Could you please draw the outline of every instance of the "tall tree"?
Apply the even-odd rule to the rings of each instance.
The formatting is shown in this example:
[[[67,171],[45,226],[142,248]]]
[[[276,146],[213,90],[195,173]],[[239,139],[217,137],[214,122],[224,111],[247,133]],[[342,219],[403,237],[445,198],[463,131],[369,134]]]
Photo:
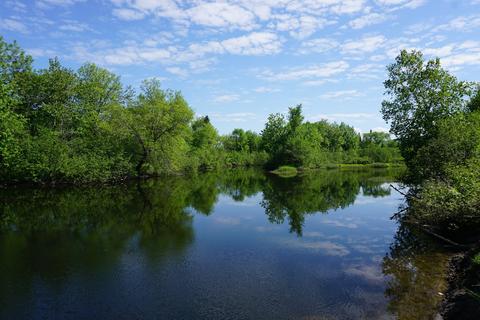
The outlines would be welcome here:
[[[398,138],[402,154],[408,165],[412,166],[418,150],[437,134],[437,125],[440,120],[451,116],[465,110],[466,98],[471,92],[471,83],[461,81],[442,68],[438,58],[425,62],[422,53],[418,51],[408,52],[404,49],[396,58],[395,62],[387,67],[388,73],[388,79],[384,82],[385,94],[390,98],[383,101],[381,110],[384,119],[390,123],[391,127],[390,132]]]
[[[180,92],[168,91],[162,90],[158,80],[148,80],[143,83],[142,88],[142,92],[128,109],[128,115],[126,119],[126,125],[130,131],[137,146],[136,169],[137,174],[142,175],[145,171],[144,166],[148,164],[153,171],[157,173],[168,170],[174,170],[178,169],[178,163],[185,152],[186,140],[189,124],[193,117],[193,112],[190,108]]]

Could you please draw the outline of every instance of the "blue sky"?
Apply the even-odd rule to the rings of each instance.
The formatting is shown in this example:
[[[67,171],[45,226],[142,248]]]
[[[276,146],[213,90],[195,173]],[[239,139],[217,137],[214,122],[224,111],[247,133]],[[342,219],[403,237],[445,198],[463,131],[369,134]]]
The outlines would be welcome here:
[[[218,1],[196,0],[47,0],[16,1],[2,0],[0,4],[0,33],[9,41],[15,40],[33,56],[37,67],[45,67],[49,57],[57,56],[67,66],[76,68],[86,61],[94,62],[120,75],[123,82],[137,88],[144,78],[158,77],[165,88],[180,89],[198,115],[208,115],[222,134],[236,127],[260,131],[269,113],[284,112],[291,106],[302,103],[307,120],[326,119],[350,124],[360,131],[383,130],[387,128],[379,113],[383,92],[382,83],[386,77],[385,66],[391,62],[401,49],[420,49],[429,57],[439,56],[444,66],[460,78],[466,80],[479,80],[480,62],[480,0],[230,0]]]

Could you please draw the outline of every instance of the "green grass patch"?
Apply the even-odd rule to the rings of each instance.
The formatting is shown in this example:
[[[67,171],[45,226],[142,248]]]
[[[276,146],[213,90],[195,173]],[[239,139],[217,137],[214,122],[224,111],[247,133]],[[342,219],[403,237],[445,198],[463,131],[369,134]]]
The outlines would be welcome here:
[[[273,173],[281,177],[285,177],[285,178],[297,176],[298,172],[297,168],[290,166],[281,166],[275,170],[271,171]]]

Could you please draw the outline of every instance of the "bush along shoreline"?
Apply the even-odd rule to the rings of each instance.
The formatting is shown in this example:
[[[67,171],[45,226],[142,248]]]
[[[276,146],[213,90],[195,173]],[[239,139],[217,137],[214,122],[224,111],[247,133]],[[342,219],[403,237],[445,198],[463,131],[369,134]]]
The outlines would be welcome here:
[[[472,315],[477,316],[480,309],[480,282],[478,271],[480,235],[478,231],[480,227],[480,93],[479,84],[459,80],[442,67],[439,58],[425,61],[421,52],[415,51],[402,51],[393,64],[387,66],[388,78],[384,83],[387,99],[382,102],[382,112],[384,119],[391,124],[391,131],[396,137],[408,171],[403,182],[410,189],[406,195],[407,206],[395,216],[402,222],[414,225],[461,254],[461,258],[452,259],[451,266],[450,287],[442,311],[445,315],[445,319],[468,319]],[[477,312],[471,312],[474,304]]]
[[[77,70],[68,69],[56,58],[50,60],[46,68],[34,69],[32,58],[15,43],[7,43],[0,36],[0,184],[36,183],[54,185],[69,184],[116,183],[129,179],[193,173],[217,169],[254,166],[272,170],[284,165],[307,168],[316,168],[333,164],[351,164],[394,163],[402,162],[397,142],[386,133],[373,131],[360,136],[351,126],[323,121],[305,123],[301,105],[289,109],[288,115],[271,114],[261,133],[236,129],[225,135],[219,134],[208,116],[197,116],[179,91],[162,89],[159,80],[145,80],[138,91],[122,84],[120,77],[91,63],[86,63]]]

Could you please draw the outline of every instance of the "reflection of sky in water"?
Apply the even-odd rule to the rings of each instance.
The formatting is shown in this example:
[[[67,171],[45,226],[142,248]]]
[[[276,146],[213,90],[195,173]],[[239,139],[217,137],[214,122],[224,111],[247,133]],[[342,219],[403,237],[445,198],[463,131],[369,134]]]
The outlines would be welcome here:
[[[197,189],[185,181],[166,182],[158,188],[155,184],[139,193],[136,189],[121,190],[119,198],[112,197],[113,204],[100,198],[93,208],[89,203],[89,198],[81,194],[72,193],[53,201],[59,223],[50,233],[37,230],[26,236],[20,232],[0,235],[0,257],[5,257],[0,268],[0,317],[20,319],[86,319],[90,318],[141,319],[387,319],[394,317],[387,312],[388,300],[385,295],[388,283],[382,272],[382,260],[389,251],[398,227],[390,218],[402,200],[396,192],[390,192],[388,184],[349,181],[346,176],[332,181],[325,175],[301,184],[297,181],[298,190],[292,190],[289,180],[246,180],[243,201],[234,201],[228,194],[243,195],[237,185],[220,194],[215,194],[216,178]],[[48,204],[37,222],[29,216],[30,207],[25,206],[25,231],[32,227],[30,222],[51,224],[51,208]],[[339,207],[328,211],[297,214],[316,208]],[[272,217],[267,214],[264,201],[267,197],[270,205]],[[186,206],[192,217],[182,212]],[[78,204],[80,200],[86,201],[83,207]],[[294,216],[302,218],[293,223]],[[73,215],[72,208],[80,208]],[[292,230],[292,224],[301,230]],[[87,213],[98,208],[98,212]]]
[[[387,252],[397,227],[390,219],[401,201],[399,194],[393,193],[388,196],[375,198],[359,194],[353,206],[324,213],[306,215],[302,237],[290,232],[287,219],[283,224],[269,224],[262,207],[258,205],[262,199],[262,194],[248,198],[242,203],[238,203],[227,197],[221,196],[211,217],[196,215],[194,221],[196,232],[195,252],[211,258],[219,286],[209,292],[219,299],[231,288],[245,290],[251,297],[248,303],[240,296],[238,302],[246,307],[251,303],[262,301],[263,311],[271,314],[273,318],[298,316],[308,318],[322,317],[366,319],[390,318],[386,311],[385,280],[381,270],[381,260]]]

